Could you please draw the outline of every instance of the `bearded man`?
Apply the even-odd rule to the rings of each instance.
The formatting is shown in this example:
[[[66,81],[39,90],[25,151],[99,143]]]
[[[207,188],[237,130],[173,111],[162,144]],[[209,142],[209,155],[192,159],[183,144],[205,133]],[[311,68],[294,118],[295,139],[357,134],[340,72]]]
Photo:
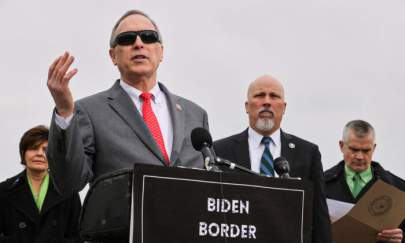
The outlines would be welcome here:
[[[314,186],[313,207],[313,223],[312,242],[317,243],[325,243],[332,242],[331,237],[331,231],[327,205],[325,199],[325,188],[321,158],[318,146],[281,130],[280,126],[286,107],[285,95],[283,85],[276,78],[266,75],[257,79],[250,84],[248,90],[245,105],[246,112],[249,117],[249,127],[241,133],[219,140],[214,143],[214,149],[217,156],[234,162],[264,175],[278,177],[273,167],[273,159],[283,156],[289,161],[290,167],[290,175],[293,177],[299,177],[313,182]]]

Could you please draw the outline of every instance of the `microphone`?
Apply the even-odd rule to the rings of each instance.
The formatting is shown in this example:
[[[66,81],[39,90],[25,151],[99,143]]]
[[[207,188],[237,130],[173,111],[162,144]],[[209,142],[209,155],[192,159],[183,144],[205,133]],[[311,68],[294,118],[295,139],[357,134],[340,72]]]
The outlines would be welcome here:
[[[231,170],[237,169],[246,173],[257,175],[261,175],[253,171],[228,160],[217,157],[212,147],[213,143],[212,138],[210,134],[206,129],[199,127],[192,129],[191,135],[191,139],[192,145],[195,150],[199,151],[203,154],[205,165],[206,170],[209,171],[219,172],[223,172],[217,165],[223,165],[227,166]]]
[[[273,161],[275,171],[276,171],[279,176],[280,174],[280,178],[290,178],[289,172],[290,168],[289,163],[284,157],[281,156],[277,158]]]
[[[191,139],[192,145],[194,149],[201,152],[203,156],[205,164],[206,169],[209,170],[213,169],[213,171],[221,171],[216,167],[214,166],[215,162],[216,156],[212,149],[211,148],[213,144],[212,138],[209,132],[205,129],[201,127],[197,127],[192,130],[191,135]]]

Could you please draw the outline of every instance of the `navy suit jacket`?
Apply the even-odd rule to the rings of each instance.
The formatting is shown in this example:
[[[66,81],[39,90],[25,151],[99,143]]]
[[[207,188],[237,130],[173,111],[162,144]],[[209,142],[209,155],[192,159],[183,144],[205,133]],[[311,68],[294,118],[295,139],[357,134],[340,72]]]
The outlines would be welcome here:
[[[317,243],[327,243],[332,242],[330,222],[325,196],[323,170],[321,160],[321,155],[319,151],[318,146],[305,140],[281,131],[281,156],[286,158],[290,165],[290,177],[299,177],[313,182],[314,186],[313,211],[313,223],[312,242]],[[251,168],[248,140],[248,128],[241,133],[219,140],[214,143],[214,149],[217,156],[231,161],[248,168]]]

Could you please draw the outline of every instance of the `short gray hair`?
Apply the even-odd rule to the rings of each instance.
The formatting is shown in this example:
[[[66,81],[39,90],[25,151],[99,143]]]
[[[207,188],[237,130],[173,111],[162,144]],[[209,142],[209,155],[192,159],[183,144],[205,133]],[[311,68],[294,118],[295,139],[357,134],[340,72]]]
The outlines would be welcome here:
[[[155,21],[152,19],[145,13],[139,10],[129,10],[120,17],[114,26],[111,33],[110,40],[110,44],[109,42],[110,48],[113,48],[115,43],[116,33],[115,33],[120,23],[127,17],[131,15],[140,15],[145,17],[151,22],[155,29],[158,34],[161,44],[162,42],[162,37],[159,29]]]
[[[375,137],[376,137],[374,128],[371,124],[366,121],[362,120],[352,120],[345,125],[343,132],[343,142],[347,142],[349,134],[349,131],[353,131],[356,137],[362,138],[367,136],[372,133],[373,141],[375,141]]]

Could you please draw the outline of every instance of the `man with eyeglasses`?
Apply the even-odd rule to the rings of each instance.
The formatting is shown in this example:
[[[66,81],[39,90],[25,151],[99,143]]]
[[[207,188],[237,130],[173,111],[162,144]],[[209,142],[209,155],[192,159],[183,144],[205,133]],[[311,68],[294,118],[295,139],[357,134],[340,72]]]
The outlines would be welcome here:
[[[362,120],[354,120],[347,123],[343,131],[343,136],[339,143],[340,149],[343,155],[343,160],[333,167],[325,171],[325,177],[327,197],[336,200],[352,203],[357,203],[362,197],[372,186],[379,178],[389,184],[394,186],[405,192],[405,181],[383,168],[378,162],[372,161],[372,157],[376,147],[375,138],[375,130],[371,124]],[[381,242],[395,242],[399,243],[404,242],[402,231],[405,229],[405,215],[404,220],[399,228],[383,230],[376,235],[376,241]]]
[[[163,57],[163,48],[161,35],[155,22],[143,12],[136,10],[131,10],[124,14],[117,22],[112,30],[109,53],[113,64],[119,69],[120,77],[110,89],[74,102],[69,86],[70,79],[77,73],[77,69],[69,69],[75,58],[66,52],[55,60],[49,69],[47,84],[56,106],[51,125],[48,150],[48,154],[51,174],[55,180],[55,184],[61,192],[77,191],[82,189],[86,183],[93,180],[102,174],[123,168],[131,168],[134,163],[138,163],[167,166],[181,166],[203,168],[203,159],[201,154],[193,149],[190,139],[190,134],[193,128],[198,127],[208,128],[208,119],[206,111],[192,102],[169,92],[167,88],[161,83],[157,82],[157,70]]]

